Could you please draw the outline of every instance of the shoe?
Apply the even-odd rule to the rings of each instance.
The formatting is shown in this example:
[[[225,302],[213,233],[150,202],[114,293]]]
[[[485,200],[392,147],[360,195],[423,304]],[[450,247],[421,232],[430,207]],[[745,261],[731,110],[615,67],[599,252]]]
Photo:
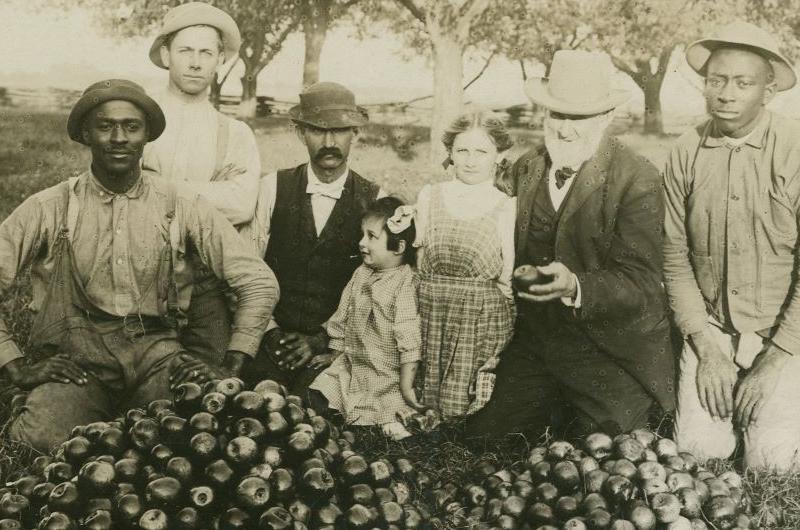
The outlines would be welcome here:
[[[400,422],[390,422],[382,425],[382,430],[385,435],[394,441],[398,441],[413,436]]]

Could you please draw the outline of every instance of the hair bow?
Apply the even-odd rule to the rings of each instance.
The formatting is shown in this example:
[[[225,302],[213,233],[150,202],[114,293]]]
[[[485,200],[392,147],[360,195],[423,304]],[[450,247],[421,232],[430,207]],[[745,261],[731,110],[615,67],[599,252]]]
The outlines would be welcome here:
[[[393,216],[386,220],[386,224],[389,231],[394,234],[398,234],[409,228],[415,215],[415,207],[408,205],[400,205],[395,211]]]

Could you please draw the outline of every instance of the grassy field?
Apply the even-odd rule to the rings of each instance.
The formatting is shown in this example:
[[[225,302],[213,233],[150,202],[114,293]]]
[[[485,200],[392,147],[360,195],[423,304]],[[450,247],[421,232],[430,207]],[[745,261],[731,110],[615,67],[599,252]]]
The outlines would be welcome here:
[[[87,149],[69,140],[65,132],[66,115],[0,109],[0,216],[1,221],[29,195],[85,170],[89,159]],[[427,169],[427,143],[424,129],[371,125],[364,129],[351,154],[351,166],[365,176],[378,182],[388,191],[411,201],[423,184],[444,178],[440,172],[430,173]],[[466,448],[459,442],[459,426],[449,426],[435,436],[400,445],[388,442],[368,431],[362,442],[362,450],[396,456],[407,454],[421,462],[434,476],[458,481],[481,457],[507,465],[521,458],[530,441],[510,440],[507,444],[488,448]],[[760,528],[800,529],[800,475],[784,476],[747,472],[746,489],[755,506],[755,520]],[[306,154],[287,121],[282,119],[258,120],[252,124],[257,134],[264,173],[303,162]],[[24,344],[30,324],[30,314],[26,307],[29,297],[26,278],[21,279],[0,297],[0,317],[5,319],[20,344]],[[667,137],[646,137],[634,134],[621,134],[622,140],[660,167],[673,138]],[[29,460],[30,452],[0,439],[0,484],[9,479]],[[8,383],[0,378],[0,425],[9,416],[11,393]],[[536,135],[530,131],[517,131],[518,142],[511,154],[512,159],[534,142]],[[739,466],[737,462],[714,464],[719,467]]]

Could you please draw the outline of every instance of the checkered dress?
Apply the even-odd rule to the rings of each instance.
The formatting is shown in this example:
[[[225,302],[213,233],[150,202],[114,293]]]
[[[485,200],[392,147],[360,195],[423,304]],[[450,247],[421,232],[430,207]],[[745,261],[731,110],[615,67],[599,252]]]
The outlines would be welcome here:
[[[407,265],[377,272],[362,264],[356,271],[344,290],[337,310],[325,325],[330,338],[329,349],[343,353],[317,377],[310,387],[321,392],[327,399],[330,407],[341,412],[348,423],[359,425],[379,425],[397,421],[398,414],[406,416],[414,412],[405,402],[399,390],[400,364],[420,361],[421,338],[413,270]]]
[[[424,359],[423,399],[425,404],[437,408],[445,416],[459,416],[477,411],[487,403],[493,390],[499,354],[512,337],[515,314],[514,304],[499,289],[497,282],[503,267],[502,252],[498,236],[497,219],[507,197],[500,199],[496,207],[474,219],[455,219],[446,212],[441,185],[432,187],[428,227],[424,236],[424,249],[419,266],[419,307],[422,324],[423,355]]]

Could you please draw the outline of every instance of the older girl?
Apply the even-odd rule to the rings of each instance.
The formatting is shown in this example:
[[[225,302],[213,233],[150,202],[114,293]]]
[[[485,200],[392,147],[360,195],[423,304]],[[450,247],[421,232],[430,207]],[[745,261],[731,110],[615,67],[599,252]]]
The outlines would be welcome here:
[[[511,338],[515,313],[511,285],[514,257],[514,231],[516,200],[496,189],[494,184],[498,155],[512,146],[512,141],[501,120],[486,113],[470,113],[457,118],[445,132],[442,140],[449,154],[446,165],[451,165],[455,177],[445,182],[424,187],[420,192],[417,203],[417,240],[420,283],[419,300],[424,358],[423,403],[437,409],[446,417],[470,414],[482,408],[490,398],[494,385],[494,372],[499,354]]]

